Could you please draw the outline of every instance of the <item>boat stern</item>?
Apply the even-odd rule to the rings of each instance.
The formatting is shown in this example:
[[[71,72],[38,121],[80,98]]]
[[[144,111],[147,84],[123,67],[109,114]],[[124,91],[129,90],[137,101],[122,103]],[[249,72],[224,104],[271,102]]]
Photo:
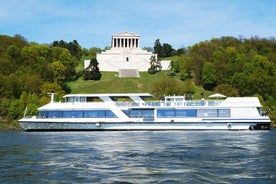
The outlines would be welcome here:
[[[250,125],[249,130],[270,130],[271,127],[270,122],[259,122],[261,123],[257,123],[254,125]]]

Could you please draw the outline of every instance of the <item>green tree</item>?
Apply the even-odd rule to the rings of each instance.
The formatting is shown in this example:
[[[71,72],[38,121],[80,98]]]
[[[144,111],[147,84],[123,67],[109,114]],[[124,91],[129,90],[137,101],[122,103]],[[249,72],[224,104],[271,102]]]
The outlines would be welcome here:
[[[10,104],[10,102],[11,100],[5,97],[4,98],[0,98],[1,103],[0,104],[0,118],[7,117],[9,111],[8,111]]]
[[[185,80],[183,83],[184,94],[190,96],[192,96],[195,92],[195,86],[193,82],[191,81],[193,80]]]
[[[62,40],[60,41],[54,41],[52,44],[53,47],[61,47],[67,49],[68,49],[68,50],[72,56],[79,60],[81,58],[82,52],[81,46],[78,44],[77,40],[73,40],[73,41],[68,43]]]
[[[24,91],[28,92],[29,93],[34,93],[38,95],[40,94],[40,90],[43,83],[42,79],[41,79],[40,75],[36,74],[31,74],[29,75],[24,75],[21,77],[23,80],[23,85]]]
[[[14,75],[13,73],[8,76],[7,77],[6,87],[7,93],[10,98],[14,98],[16,99],[20,97],[22,90],[22,88],[19,81],[19,77],[15,74]]]
[[[162,46],[159,39],[157,39],[154,44],[153,50],[154,48],[154,54],[155,52],[158,56],[159,57],[163,57]]]
[[[36,62],[36,59],[38,55],[38,51],[36,46],[26,46],[28,47],[24,47],[21,51],[21,56],[24,63],[24,65],[33,66],[35,66]]]
[[[58,84],[62,84],[65,81],[66,77],[66,69],[64,65],[63,65],[61,61],[56,61],[51,64],[51,68],[53,71],[54,77],[54,81],[58,83]]]
[[[20,56],[20,49],[15,45],[10,45],[7,50],[8,55],[12,58],[15,59],[19,58]]]
[[[11,59],[8,58],[10,57],[3,55],[5,56],[0,56],[0,74],[7,75],[8,75],[16,71],[17,66],[15,62],[14,64]]]
[[[82,48],[82,52],[84,56],[88,56],[89,54],[89,50],[86,48]]]
[[[176,49],[178,50],[176,52],[178,56],[185,55],[187,53],[187,49],[183,47],[183,48]]]
[[[152,55],[150,59],[150,69],[149,67],[148,71],[150,74],[154,74],[161,70],[162,70],[162,68],[160,60],[154,55]]]
[[[25,115],[29,116],[33,116],[38,115],[38,109],[40,105],[39,102],[39,98],[36,94],[32,93],[34,94],[28,94],[28,99],[27,110],[27,114]]]
[[[17,119],[23,116],[24,107],[19,99],[13,99],[11,102],[11,103],[8,110],[8,117],[12,118],[13,119]]]
[[[251,95],[256,94],[256,93],[259,94],[266,100],[269,95],[270,97],[270,95],[274,89],[271,88],[274,81],[270,80],[273,79],[267,74],[266,73],[262,68],[257,68],[252,74],[248,76],[248,81],[251,93]]]
[[[204,65],[205,61],[203,58],[195,55],[196,56],[190,56],[194,59],[192,59],[194,64],[193,63],[194,69],[194,76],[195,84],[197,85],[201,85],[203,84],[202,75],[202,69]]]
[[[175,50],[173,49],[171,45],[167,43],[163,43],[163,44],[162,46],[159,39],[157,39],[154,44],[154,54],[155,52],[158,56],[159,57],[168,57],[172,56],[176,54]]]
[[[239,94],[238,90],[234,88],[231,84],[220,84],[218,85],[214,88],[214,90],[215,92],[223,94],[227,96],[239,96]]]
[[[216,70],[214,64],[209,62],[206,62],[204,65],[202,73],[202,78],[204,86],[205,89],[210,90],[214,90],[212,89],[216,86],[217,82]]]
[[[61,54],[59,56],[57,60],[60,61],[61,61],[65,68],[66,77],[66,81],[75,80],[77,76],[76,73],[75,69],[78,64],[78,60],[76,58],[72,57],[70,53],[67,49],[63,49]]]
[[[51,93],[55,93],[55,100],[58,101],[62,100],[62,96],[66,95],[65,94],[65,92],[59,84],[55,82],[53,83],[46,82],[42,85],[41,90],[40,106],[41,105],[43,105],[50,102],[50,95]]]
[[[240,96],[247,96],[251,94],[250,89],[251,91],[248,81],[248,76],[244,73],[235,73],[232,78],[231,83],[231,84],[234,88],[238,90]]]
[[[27,110],[27,114],[25,115],[30,116],[37,115],[38,112],[37,109],[39,106],[39,99],[37,95],[35,94],[28,94],[25,92],[23,92],[20,97],[20,99],[16,99],[12,100],[11,105],[10,103],[8,115],[10,118],[17,119],[23,117],[23,115],[25,111],[25,109]]]
[[[173,56],[175,51],[170,44],[166,43],[163,43],[162,48],[162,53],[163,51],[162,56],[164,57],[168,57]]]
[[[89,50],[89,55],[96,58],[97,53],[100,53],[101,51],[101,49],[96,47],[91,47]]]
[[[180,71],[180,79],[183,81],[188,80],[193,78],[192,74],[193,70],[193,62],[191,57],[184,55],[183,55],[179,57],[179,59],[173,61],[172,67],[176,73],[179,73]]]
[[[82,55],[82,51],[81,47],[78,43],[77,40],[73,40],[73,42],[69,42],[68,46],[67,44],[67,49],[69,50],[72,56],[79,60],[80,59]]]
[[[164,79],[159,81],[152,84],[152,88],[151,90],[155,97],[161,97],[165,95],[181,95],[185,94],[185,89],[183,88],[183,84],[179,81],[173,78],[166,78]],[[186,88],[187,91],[191,90],[188,88]]]
[[[84,74],[83,76],[84,80],[100,80],[102,75],[99,69],[98,64],[99,64],[96,58],[92,58],[90,61],[90,62],[89,66],[85,69]]]

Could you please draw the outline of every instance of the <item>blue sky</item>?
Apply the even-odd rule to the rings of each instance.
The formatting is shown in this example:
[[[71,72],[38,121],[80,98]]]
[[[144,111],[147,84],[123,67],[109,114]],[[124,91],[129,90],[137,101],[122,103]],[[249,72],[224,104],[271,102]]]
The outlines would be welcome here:
[[[169,43],[176,49],[191,46],[196,43],[214,38],[219,38],[223,36],[232,36],[237,37],[242,36],[246,38],[253,36],[266,37],[276,36],[276,0],[0,0],[0,34],[12,36],[19,34],[26,38],[29,42],[33,41],[39,43],[51,43],[56,40],[72,41],[77,40],[80,45],[86,48],[96,47],[103,48],[111,45],[111,34],[122,32],[128,31],[141,35],[140,43],[142,47],[153,47],[155,40],[159,38],[161,43]]]

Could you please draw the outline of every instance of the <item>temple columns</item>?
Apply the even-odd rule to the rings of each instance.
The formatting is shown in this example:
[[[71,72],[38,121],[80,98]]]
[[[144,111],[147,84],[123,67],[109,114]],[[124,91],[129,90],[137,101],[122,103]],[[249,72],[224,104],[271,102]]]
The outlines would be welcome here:
[[[112,41],[112,47],[115,48],[139,48],[140,46],[139,39],[137,38],[113,38]]]

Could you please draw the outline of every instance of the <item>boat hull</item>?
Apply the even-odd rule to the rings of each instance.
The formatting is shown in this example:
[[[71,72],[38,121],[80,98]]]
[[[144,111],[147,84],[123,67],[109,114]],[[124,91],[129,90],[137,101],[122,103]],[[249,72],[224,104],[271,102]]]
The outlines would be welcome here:
[[[47,122],[25,121],[19,121],[22,128],[27,131],[123,131],[146,130],[151,130],[155,131],[160,130],[270,130],[270,124],[266,122],[258,122],[260,123],[252,122],[237,122],[233,123],[225,122],[110,122],[112,123],[104,122],[94,122],[96,123],[90,122]]]

